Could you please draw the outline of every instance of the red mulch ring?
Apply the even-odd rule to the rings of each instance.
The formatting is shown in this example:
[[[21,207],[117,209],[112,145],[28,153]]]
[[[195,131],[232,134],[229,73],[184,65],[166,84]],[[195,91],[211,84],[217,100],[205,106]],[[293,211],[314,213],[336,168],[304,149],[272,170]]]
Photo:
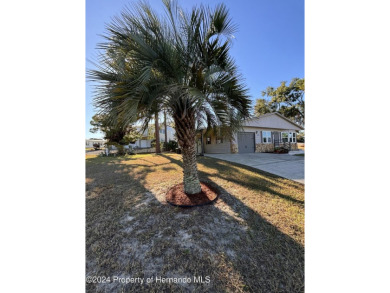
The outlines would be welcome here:
[[[168,192],[166,196],[167,202],[174,206],[185,207],[191,207],[204,205],[209,204],[213,202],[218,198],[218,194],[216,190],[208,184],[201,182],[201,192],[196,194],[191,195],[187,195],[184,191],[184,185],[183,183],[173,186]]]

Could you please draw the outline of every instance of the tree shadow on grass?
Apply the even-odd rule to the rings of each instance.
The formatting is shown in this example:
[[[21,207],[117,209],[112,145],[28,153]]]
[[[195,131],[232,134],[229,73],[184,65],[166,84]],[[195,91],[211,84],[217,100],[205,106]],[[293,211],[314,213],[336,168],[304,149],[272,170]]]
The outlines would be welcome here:
[[[86,229],[87,275],[148,277],[153,276],[171,277],[196,276],[210,277],[211,282],[207,284],[193,283],[189,284],[153,283],[148,285],[111,283],[112,284],[87,284],[87,292],[160,292],[164,291],[175,292],[199,291],[204,292],[245,292],[303,292],[303,259],[304,253],[303,246],[289,236],[281,232],[273,225],[215,181],[215,178],[228,180],[224,174],[217,175],[200,172],[201,179],[209,182],[221,192],[220,198],[216,204],[192,209],[175,208],[161,201],[158,193],[167,191],[155,191],[163,184],[157,183],[152,188],[148,188],[148,176],[154,172],[166,172],[181,171],[182,162],[170,156],[160,155],[172,163],[147,166],[120,164],[121,159],[109,160],[89,161],[87,165],[87,198]],[[229,168],[225,165],[213,165],[209,162],[200,162],[212,168]],[[181,179],[182,173],[171,176]],[[88,198],[88,194],[93,192],[97,195]],[[268,186],[265,191],[274,192]]]
[[[245,186],[257,192],[266,192],[270,194],[295,203],[303,205],[304,201],[295,198],[277,191],[274,188],[276,184],[292,188],[295,188],[303,192],[304,188],[303,184],[289,180],[273,174],[247,166],[206,157],[198,157],[198,164],[203,164],[206,168],[213,169],[217,172],[212,175],[216,177],[241,185],[245,184]],[[183,166],[181,161],[166,155],[161,155],[182,168]],[[245,169],[249,171],[247,174],[243,175],[237,168]],[[199,170],[198,167],[200,177],[204,176],[208,174]],[[259,176],[253,176],[253,174],[261,175]],[[236,168],[232,168],[233,165]]]
[[[242,165],[205,157],[198,157],[198,163],[209,169],[218,171],[209,173],[198,169],[200,180],[210,183],[221,192],[220,199],[226,203],[235,214],[239,215],[249,226],[248,234],[251,240],[244,241],[237,247],[242,257],[239,263],[236,267],[239,271],[244,271],[247,275],[251,270],[253,274],[261,279],[272,274],[277,274],[278,278],[270,278],[272,285],[272,291],[267,292],[278,292],[283,291],[283,288],[293,288],[293,292],[299,292],[303,290],[304,276],[304,250],[303,245],[279,230],[256,211],[251,208],[236,196],[234,196],[214,180],[222,179],[228,182],[233,182],[238,186],[242,186],[257,193],[266,193],[273,197],[277,197],[290,203],[297,206],[301,211],[304,207],[304,201],[287,194],[279,192],[274,188],[296,190],[302,193],[304,192],[304,185],[275,175]],[[262,287],[257,285],[261,283],[258,278],[255,278],[255,283],[250,286],[251,290],[255,288],[257,293]],[[182,168],[182,161],[169,157],[171,161]],[[243,169],[250,172],[242,174]],[[241,269],[237,268],[241,265]],[[254,280],[250,278],[247,280]]]
[[[243,220],[243,224],[248,226],[247,233],[241,233],[236,250],[237,259],[233,264],[234,268],[245,276],[246,284],[247,289],[252,292],[303,292],[304,288],[304,247],[299,243],[289,236],[282,232],[268,221],[259,215],[259,213],[248,206],[230,193],[220,185],[217,184],[205,174],[201,174],[201,178],[220,190],[220,200],[227,204],[235,215]]]

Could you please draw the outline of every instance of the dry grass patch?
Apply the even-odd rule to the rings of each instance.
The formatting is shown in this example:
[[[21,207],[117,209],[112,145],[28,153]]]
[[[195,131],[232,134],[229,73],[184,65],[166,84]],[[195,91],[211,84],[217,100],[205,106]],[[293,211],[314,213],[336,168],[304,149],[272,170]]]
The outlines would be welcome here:
[[[246,292],[303,292],[304,271],[304,188],[302,184],[257,170],[207,157],[198,157],[198,167],[201,179],[220,190],[221,196],[214,205],[188,209],[175,208],[165,203],[165,195],[169,188],[182,181],[181,155],[174,154],[152,155],[148,154],[114,158],[87,156],[86,169],[86,224],[87,275],[137,277],[177,277],[210,276],[210,284],[191,283],[187,284],[122,284],[116,283],[87,285],[87,292]]]

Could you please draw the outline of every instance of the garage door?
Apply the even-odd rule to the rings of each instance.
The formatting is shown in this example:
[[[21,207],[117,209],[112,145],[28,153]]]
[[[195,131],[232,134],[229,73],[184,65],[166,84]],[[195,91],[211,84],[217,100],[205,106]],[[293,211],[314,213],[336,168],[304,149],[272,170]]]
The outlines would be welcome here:
[[[238,149],[239,153],[254,153],[255,151],[255,134],[252,132],[238,132]]]

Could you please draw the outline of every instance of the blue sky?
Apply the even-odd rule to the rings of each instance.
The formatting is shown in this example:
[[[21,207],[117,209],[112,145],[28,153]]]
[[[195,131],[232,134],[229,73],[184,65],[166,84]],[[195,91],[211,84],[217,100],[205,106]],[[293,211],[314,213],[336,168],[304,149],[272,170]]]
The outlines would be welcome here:
[[[262,96],[260,92],[268,86],[278,86],[282,80],[290,81],[294,77],[304,78],[304,0],[267,0],[255,1],[243,0],[239,1],[229,0],[221,1],[211,0],[207,1],[183,0],[179,2],[182,7],[189,9],[195,5],[202,3],[212,6],[222,2],[229,8],[233,20],[238,26],[238,30],[235,34],[236,39],[230,53],[235,60],[246,82],[251,97],[253,101]],[[96,48],[98,43],[102,42],[101,34],[105,33],[105,24],[109,23],[112,17],[119,14],[124,6],[135,1],[111,0],[86,0],[86,59],[96,61],[97,52]],[[96,111],[93,106],[93,86],[90,82],[86,82],[86,120],[85,130],[86,138],[97,137],[102,137],[102,134],[93,134],[89,132],[90,126],[89,122]],[[150,4],[158,11],[163,11],[163,6],[161,0],[149,0]],[[86,61],[87,68],[93,68],[92,64]]]

